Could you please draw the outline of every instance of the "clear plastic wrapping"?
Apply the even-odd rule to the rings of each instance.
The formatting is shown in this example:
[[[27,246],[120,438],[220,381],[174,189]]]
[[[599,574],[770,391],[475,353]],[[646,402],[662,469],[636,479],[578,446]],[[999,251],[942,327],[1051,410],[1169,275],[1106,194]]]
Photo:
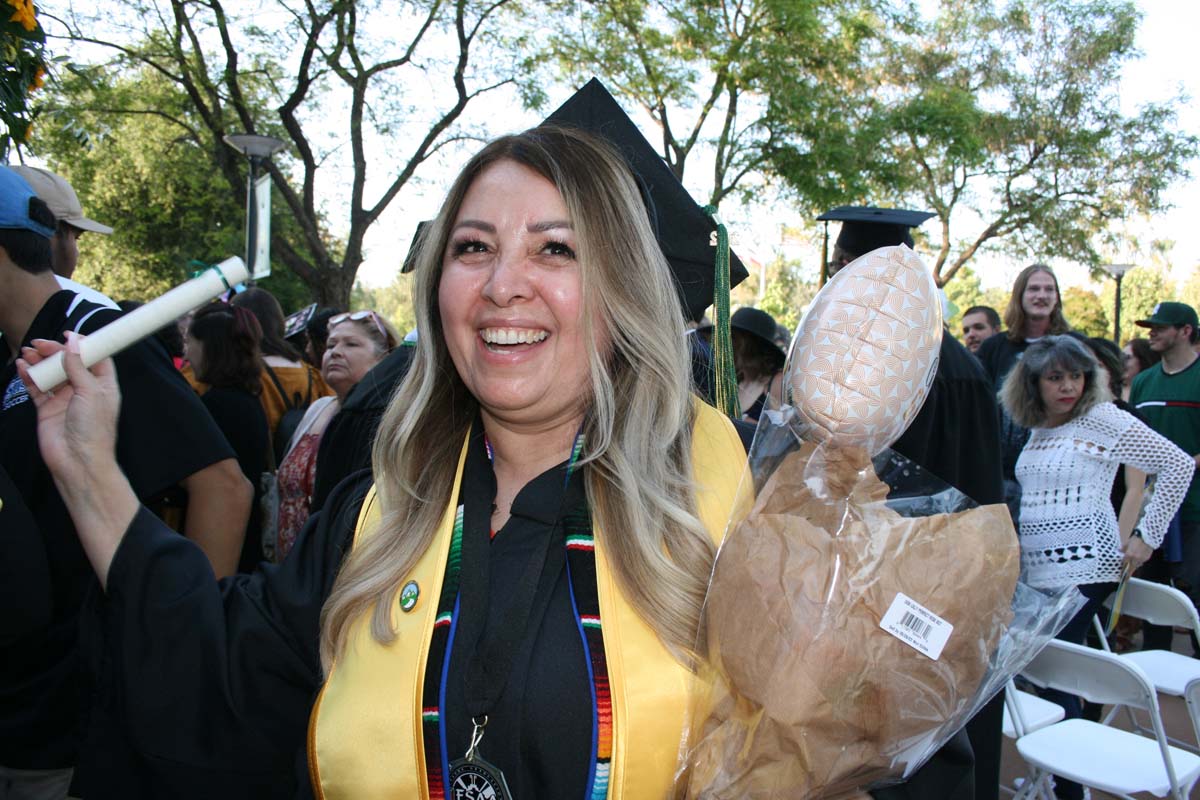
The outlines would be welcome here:
[[[731,527],[717,556],[696,651],[705,656],[679,772],[680,793],[694,798],[840,798],[902,780],[913,773],[1056,634],[1080,606],[1079,592],[1046,593],[1019,582],[1019,546],[1005,505],[981,506],[888,448],[872,457],[865,448],[814,435],[810,418],[787,406],[762,418],[749,459],[757,498],[750,516]]]

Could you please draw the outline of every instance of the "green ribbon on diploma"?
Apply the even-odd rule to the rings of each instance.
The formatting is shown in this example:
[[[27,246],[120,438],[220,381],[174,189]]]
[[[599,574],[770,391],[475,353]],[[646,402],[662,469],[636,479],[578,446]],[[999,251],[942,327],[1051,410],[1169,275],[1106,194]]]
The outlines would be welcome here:
[[[233,289],[226,277],[221,270],[218,264],[208,264],[199,260],[193,259],[188,262],[188,267],[199,267],[192,272],[190,277],[194,279],[201,276],[205,272],[210,270],[216,272],[220,278],[226,289],[228,291]]]

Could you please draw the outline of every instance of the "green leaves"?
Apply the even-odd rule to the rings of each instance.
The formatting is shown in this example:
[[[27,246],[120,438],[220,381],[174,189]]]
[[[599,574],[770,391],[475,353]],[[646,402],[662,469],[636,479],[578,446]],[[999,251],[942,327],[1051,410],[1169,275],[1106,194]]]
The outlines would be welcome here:
[[[898,203],[935,210],[944,225],[960,232],[963,216],[976,216],[981,223],[965,235],[947,236],[937,255],[934,274],[943,285],[982,247],[1002,241],[1009,255],[1060,258],[1095,265],[1101,261],[1095,246],[1112,225],[1125,217],[1161,209],[1165,187],[1186,174],[1186,164],[1198,151],[1198,138],[1176,132],[1174,102],[1123,115],[1115,92],[1123,65],[1136,55],[1133,45],[1138,16],[1132,3],[1114,0],[1009,2],[999,11],[983,0],[942,4],[931,19],[913,19],[879,41],[879,49],[863,59],[860,83],[846,82],[843,116],[816,138],[805,159],[784,144],[772,156],[772,165],[798,192],[827,202]],[[858,171],[844,174],[838,192],[830,193],[819,155],[849,159],[857,151]],[[802,131],[806,109],[773,104]]]
[[[10,149],[21,147],[29,140],[37,110],[31,104],[31,95],[42,87],[48,70],[44,51],[44,33],[37,19],[32,0],[0,0],[0,163],[6,160]]]

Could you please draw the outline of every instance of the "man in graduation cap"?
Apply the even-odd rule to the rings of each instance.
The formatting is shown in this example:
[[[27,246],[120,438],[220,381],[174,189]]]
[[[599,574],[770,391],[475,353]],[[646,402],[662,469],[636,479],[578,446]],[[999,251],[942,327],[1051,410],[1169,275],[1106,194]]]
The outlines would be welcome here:
[[[1003,502],[999,431],[999,411],[990,383],[978,360],[953,336],[943,331],[936,375],[924,405],[903,436],[895,442],[892,448],[982,505]],[[980,800],[998,797],[1002,702],[1002,694],[986,706],[967,726],[970,747],[957,736],[905,785],[876,793],[876,797],[898,798],[971,798]],[[933,213],[898,209],[843,206],[822,214],[817,220],[842,222],[830,259],[822,265],[827,279],[853,260],[880,247],[915,244],[910,230],[932,217]],[[971,765],[972,747],[974,752],[973,780]]]

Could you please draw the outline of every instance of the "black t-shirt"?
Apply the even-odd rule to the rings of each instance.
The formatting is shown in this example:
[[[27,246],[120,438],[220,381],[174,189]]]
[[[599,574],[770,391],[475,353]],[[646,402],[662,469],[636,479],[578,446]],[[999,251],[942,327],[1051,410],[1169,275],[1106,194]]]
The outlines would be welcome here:
[[[48,566],[42,537],[32,515],[4,469],[0,466],[0,610],[0,646],[8,644],[33,631],[43,628],[49,624],[52,610]]]
[[[1008,374],[1021,358],[1029,344],[1026,340],[1012,341],[1006,331],[993,335],[983,342],[977,354],[995,391],[999,393]],[[1018,424],[1001,407],[1001,445],[1003,474],[1008,484],[1008,501],[1015,520],[1019,505],[1019,486],[1016,481],[1015,468],[1019,456],[1030,436],[1029,430]]]
[[[260,478],[267,467],[267,452],[271,442],[266,414],[258,397],[243,389],[227,387],[211,387],[201,397],[202,402],[233,449],[242,472],[254,487],[255,493],[238,567],[239,572],[251,572],[263,558],[261,535],[261,517],[259,503],[261,496]]]
[[[6,470],[40,528],[45,546],[53,608],[50,624],[0,649],[0,764],[15,768],[44,769],[70,766],[75,762],[81,709],[84,705],[84,679],[77,653],[77,619],[82,600],[95,583],[93,572],[38,448],[36,410],[12,362],[0,369],[0,466]],[[162,345],[152,338],[132,346],[115,358],[122,399],[117,441],[117,460],[141,500],[153,498],[199,470],[234,454],[193,391],[174,368]],[[63,341],[67,329],[90,334],[121,315],[120,311],[79,300],[72,291],[60,291],[48,299],[29,328],[23,345],[36,338]]]
[[[983,342],[976,354],[995,390],[999,391],[1007,374],[1020,359],[1028,345],[1026,340],[1014,341],[1009,338],[1008,332],[999,332],[990,337]]]

